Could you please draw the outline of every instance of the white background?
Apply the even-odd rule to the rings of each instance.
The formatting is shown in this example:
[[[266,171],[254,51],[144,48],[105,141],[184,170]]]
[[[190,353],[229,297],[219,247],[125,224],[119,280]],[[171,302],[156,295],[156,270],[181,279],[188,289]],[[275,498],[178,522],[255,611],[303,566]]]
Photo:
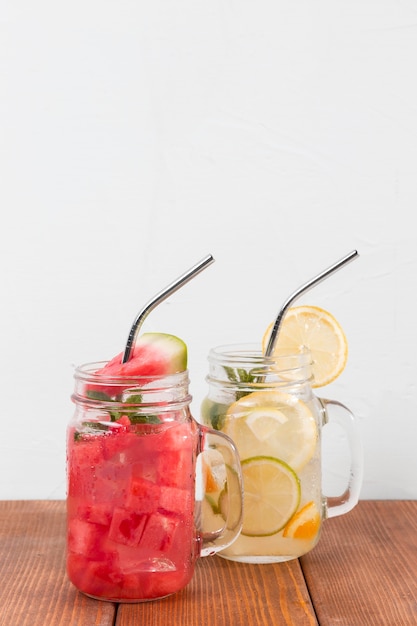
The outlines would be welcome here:
[[[348,404],[358,417],[366,455],[362,498],[417,498],[416,293],[417,256],[414,217],[417,205],[417,5],[414,0],[207,0],[71,0],[3,0],[0,15],[0,47],[1,367],[0,499],[65,497],[65,428],[73,410],[71,399],[74,365],[109,358],[123,349],[134,316],[153,295],[209,252],[217,262],[150,314],[143,329],[179,334],[188,344],[195,417],[206,391],[207,355],[210,346],[241,341],[258,341],[287,296],[298,286],[355,248],[361,257],[313,290],[299,302],[319,305],[331,311],[341,322],[349,341],[349,362],[339,379],[319,392]],[[335,439],[331,474],[337,483],[340,473]]]

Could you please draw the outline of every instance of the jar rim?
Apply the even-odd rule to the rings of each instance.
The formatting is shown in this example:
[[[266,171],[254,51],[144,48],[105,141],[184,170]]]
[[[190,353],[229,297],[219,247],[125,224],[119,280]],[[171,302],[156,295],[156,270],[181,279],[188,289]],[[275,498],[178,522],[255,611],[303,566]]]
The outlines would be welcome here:
[[[179,372],[162,374],[136,375],[104,375],[99,371],[110,361],[98,361],[94,362],[85,363],[75,367],[74,374],[75,379],[86,382],[100,382],[105,384],[112,383],[116,385],[121,384],[125,385],[131,383],[140,386],[142,383],[148,385],[154,382],[161,381],[166,381],[166,386],[170,386],[179,383],[177,382],[189,383],[189,370],[187,369]]]
[[[300,346],[299,351],[289,350],[284,350],[277,352],[273,355],[269,356],[264,355],[259,344],[253,343],[238,343],[234,344],[224,344],[210,349],[208,357],[209,361],[221,361],[248,362],[279,365],[279,363],[298,362],[298,367],[311,365],[312,361],[312,357],[311,350],[306,346]]]
[[[168,409],[174,407],[183,407],[188,405],[193,398],[189,393],[189,375],[188,370],[172,374],[140,376],[124,375],[103,375],[100,371],[107,361],[98,362],[86,363],[77,367],[74,372],[75,386],[74,392],[71,397],[76,404],[83,404],[90,407],[107,405],[113,409],[123,408],[128,405],[132,407],[147,407],[158,406],[158,410],[162,411],[164,406]]]
[[[229,344],[215,347],[210,350],[208,357],[210,369],[206,380],[210,383],[233,387],[248,387],[267,388],[271,385],[279,385],[283,386],[305,384],[311,384],[313,380],[312,368],[313,362],[311,351],[306,347],[302,347],[296,352],[292,350],[287,350],[271,356],[265,356],[258,344],[250,343],[242,343],[240,344]]]

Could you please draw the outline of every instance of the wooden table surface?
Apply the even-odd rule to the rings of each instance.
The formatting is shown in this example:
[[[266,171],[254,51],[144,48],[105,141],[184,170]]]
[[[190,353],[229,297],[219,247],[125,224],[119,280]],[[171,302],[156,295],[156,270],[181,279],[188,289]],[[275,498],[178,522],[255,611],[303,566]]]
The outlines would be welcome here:
[[[61,501],[0,501],[0,626],[202,626],[368,626],[417,626],[417,501],[392,501],[363,501],[346,516],[326,520],[319,544],[312,552],[298,560],[281,564],[261,565],[238,564],[215,556],[199,559],[193,579],[185,590],[162,600],[139,604],[116,604],[97,601],[81,595],[67,580],[65,570],[65,503]]]

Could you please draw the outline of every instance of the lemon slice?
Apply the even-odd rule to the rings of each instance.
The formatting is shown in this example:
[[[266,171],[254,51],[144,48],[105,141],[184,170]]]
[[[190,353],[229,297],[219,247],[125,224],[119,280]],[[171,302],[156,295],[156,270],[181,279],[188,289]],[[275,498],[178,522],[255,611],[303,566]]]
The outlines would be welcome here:
[[[274,351],[275,355],[284,350],[297,353],[301,347],[308,347],[312,354],[314,379],[312,387],[321,387],[328,384],[337,378],[346,366],[348,351],[348,345],[344,332],[339,323],[330,313],[323,309],[315,306],[297,306],[289,309],[283,319]],[[263,337],[262,344],[263,350],[266,350],[267,345],[273,324],[270,324]]]
[[[257,456],[242,461],[242,470],[244,485],[244,512],[242,534],[250,536],[267,536],[275,534],[281,530],[293,516],[299,505],[301,492],[299,477],[288,465],[279,459],[266,456]]]
[[[313,501],[309,502],[296,513],[285,527],[282,535],[285,537],[297,539],[312,540],[317,534],[320,528],[320,515],[316,505]]]
[[[294,395],[278,391],[266,390],[254,392],[243,397],[231,405],[226,413],[223,431],[233,439],[242,459],[260,455],[266,455],[283,460],[297,472],[312,458],[315,452],[317,440],[317,426],[313,415],[308,406]]]

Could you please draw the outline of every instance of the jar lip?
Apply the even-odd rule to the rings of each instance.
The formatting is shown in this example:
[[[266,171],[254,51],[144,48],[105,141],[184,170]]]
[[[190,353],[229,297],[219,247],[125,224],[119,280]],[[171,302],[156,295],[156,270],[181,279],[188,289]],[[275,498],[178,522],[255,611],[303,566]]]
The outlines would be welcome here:
[[[313,379],[312,367],[313,363],[311,351],[306,347],[302,347],[296,352],[292,351],[283,351],[272,356],[265,356],[258,344],[250,343],[230,344],[216,347],[211,349],[208,356],[209,366],[208,382],[224,386],[252,388],[255,384],[258,388],[267,388],[271,385],[281,385],[285,386],[299,384],[312,383]]]
[[[121,384],[125,385],[131,383],[137,386],[141,386],[141,384],[148,386],[155,382],[164,381],[164,385],[169,386],[181,383],[189,382],[189,370],[187,369],[180,372],[173,373],[146,375],[103,375],[100,371],[109,361],[99,361],[86,363],[75,367],[74,374],[75,379],[86,382],[98,382],[106,384],[112,383],[116,385]]]
[[[240,363],[244,362],[253,363],[273,364],[279,367],[281,363],[286,368],[289,362],[297,363],[298,367],[311,365],[312,361],[312,357],[311,350],[306,346],[300,346],[299,351],[288,350],[284,350],[267,357],[263,353],[259,344],[253,343],[237,343],[235,344],[227,344],[218,346],[213,348],[209,351],[208,360],[211,361],[235,363]]]

